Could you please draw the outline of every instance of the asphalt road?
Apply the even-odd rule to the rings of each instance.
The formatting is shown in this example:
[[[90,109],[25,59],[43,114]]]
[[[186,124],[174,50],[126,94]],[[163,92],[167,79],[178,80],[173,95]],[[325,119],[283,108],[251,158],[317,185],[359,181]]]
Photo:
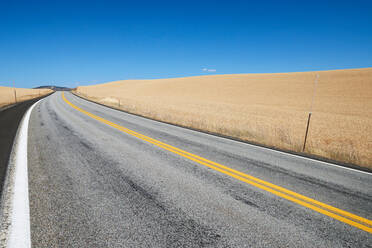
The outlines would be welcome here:
[[[21,102],[13,106],[6,107],[4,108],[0,108],[0,198],[2,194],[2,190],[9,160],[9,156],[11,152],[15,135],[16,135],[19,124],[21,122],[22,118],[29,107],[41,98],[36,98],[27,101]]]
[[[74,108],[63,99],[61,93],[57,92],[41,101],[33,110],[29,124],[28,157],[31,238],[33,247],[372,247],[372,234],[364,230],[290,199],[284,194],[280,195],[248,181],[224,169],[216,170],[222,165],[300,194],[367,219],[372,220],[372,175],[351,170],[210,135],[162,123],[131,115],[86,101],[69,93],[65,93],[66,100],[81,109]],[[185,151],[217,163],[215,167],[192,155],[185,155]],[[139,137],[120,127],[124,127],[144,135]],[[156,141],[161,141],[171,146],[162,145]],[[169,146],[180,148],[181,152],[175,150]],[[360,221],[367,229],[372,227]],[[156,142],[143,137],[152,137]]]

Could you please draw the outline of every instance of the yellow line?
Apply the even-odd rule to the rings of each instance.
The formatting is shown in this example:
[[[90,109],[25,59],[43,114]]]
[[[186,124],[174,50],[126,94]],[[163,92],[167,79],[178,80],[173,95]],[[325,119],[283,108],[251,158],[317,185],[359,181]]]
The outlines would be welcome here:
[[[119,130],[155,145],[176,154],[208,167],[215,170],[266,191],[283,198],[296,203],[333,218],[358,228],[367,232],[372,233],[372,227],[372,221],[351,213],[326,204],[305,196],[284,188],[268,182],[217,163],[185,151],[162,142],[141,134],[97,116],[74,105],[65,98],[64,93],[62,93],[62,97],[65,102],[75,109],[95,119]]]

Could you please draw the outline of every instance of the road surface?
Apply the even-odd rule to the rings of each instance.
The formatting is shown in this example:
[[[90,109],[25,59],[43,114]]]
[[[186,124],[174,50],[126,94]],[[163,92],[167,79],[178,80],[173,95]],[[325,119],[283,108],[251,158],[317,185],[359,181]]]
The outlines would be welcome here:
[[[40,99],[40,98],[33,99],[21,102],[13,106],[7,106],[0,109],[0,198],[1,196],[2,190],[9,160],[9,156],[11,152],[13,144],[13,141],[16,135],[18,127],[25,113],[30,107],[31,105]]]
[[[150,120],[115,110],[87,101],[68,93],[57,92],[38,103],[31,113],[28,138],[28,163],[31,239],[33,247],[372,247],[372,175],[324,163],[186,129]]]

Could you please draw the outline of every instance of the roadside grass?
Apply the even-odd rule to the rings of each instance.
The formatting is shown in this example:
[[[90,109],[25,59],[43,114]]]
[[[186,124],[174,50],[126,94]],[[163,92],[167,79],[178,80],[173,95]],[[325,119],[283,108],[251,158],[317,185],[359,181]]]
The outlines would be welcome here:
[[[75,93],[99,103],[158,120],[205,131],[224,135],[277,148],[301,152],[303,145],[308,115],[310,108],[313,91],[315,75],[319,74],[320,78],[316,92],[309,132],[305,153],[311,154],[343,162],[354,164],[372,169],[372,68],[361,69],[296,73],[223,75],[153,80],[129,80],[76,88]]]
[[[16,88],[16,97],[15,99],[14,88],[0,86],[0,108],[2,108],[9,105],[15,104],[17,99],[17,102],[21,102],[51,93],[53,91],[49,89],[34,89]]]

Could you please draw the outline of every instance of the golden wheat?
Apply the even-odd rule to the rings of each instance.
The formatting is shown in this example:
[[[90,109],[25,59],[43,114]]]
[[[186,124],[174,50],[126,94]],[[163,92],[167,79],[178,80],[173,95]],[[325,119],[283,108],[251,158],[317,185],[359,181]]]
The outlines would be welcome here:
[[[292,73],[264,74],[244,74],[222,75],[150,80],[128,80],[77,88],[76,93],[100,103],[119,108],[138,114],[159,120],[234,137],[240,139],[280,148],[301,152],[303,144],[308,115],[312,99],[316,74],[320,76],[316,90],[306,152],[312,154],[340,161],[372,168],[372,68],[361,69]]]
[[[5,106],[13,104],[17,101],[18,102],[20,102],[34,98],[48,94],[52,92],[52,90],[48,89],[34,89],[16,88],[6,87],[0,86],[0,108],[4,107]],[[15,96],[14,92],[15,90],[16,94]]]

